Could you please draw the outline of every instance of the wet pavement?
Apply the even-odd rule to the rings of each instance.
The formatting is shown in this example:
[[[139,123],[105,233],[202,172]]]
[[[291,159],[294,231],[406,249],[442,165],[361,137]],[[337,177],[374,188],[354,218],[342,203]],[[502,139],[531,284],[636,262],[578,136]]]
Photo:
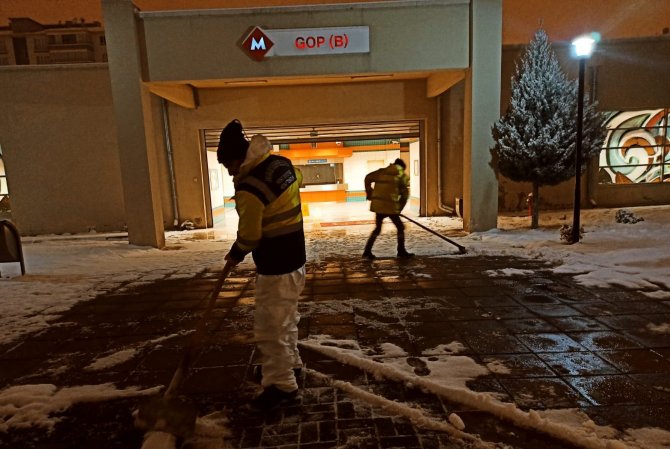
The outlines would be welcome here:
[[[618,428],[657,427],[670,430],[670,334],[653,332],[648,323],[670,322],[670,302],[647,297],[632,290],[582,288],[568,276],[552,273],[545,262],[507,257],[463,256],[447,258],[418,256],[409,260],[381,259],[369,262],[353,257],[307,263],[308,279],[301,303],[300,339],[329,335],[332,339],[352,340],[373,353],[390,343],[405,353],[395,356],[421,378],[430,372],[423,361],[431,349],[459,341],[459,356],[467,356],[481,366],[505,366],[466,382],[470,391],[495,393],[497,398],[525,410],[580,408],[597,424]],[[226,448],[455,448],[468,447],[444,432],[422,428],[392,410],[386,410],[334,386],[328,379],[347,382],[363,391],[421,410],[434,420],[446,422],[454,411],[464,420],[466,432],[516,448],[570,449],[571,445],[532,430],[519,428],[494,415],[401,382],[395,382],[303,347],[301,352],[306,367],[301,378],[302,398],[286,408],[266,413],[252,412],[246,405],[258,388],[251,376],[257,357],[252,339],[253,313],[253,272],[236,269],[224,284],[207,328],[207,340],[180,392],[195,405],[200,416],[223,410],[229,418]],[[186,279],[170,273],[148,285],[122,285],[90,301],[79,303],[42,332],[21,337],[19,341],[0,348],[0,389],[18,385],[53,384],[59,387],[112,384],[119,389],[133,386],[147,388],[168,384],[183,352],[190,330],[194,328],[216,283],[219,268]],[[60,420],[49,434],[40,428],[14,429],[0,435],[0,448],[140,448],[144,432],[134,428],[131,413],[140,399],[128,398],[77,404],[57,414]],[[124,351],[132,351],[132,356],[104,369],[94,369],[96,359]],[[518,274],[493,276],[511,268]],[[186,442],[185,447],[198,449],[198,442]]]

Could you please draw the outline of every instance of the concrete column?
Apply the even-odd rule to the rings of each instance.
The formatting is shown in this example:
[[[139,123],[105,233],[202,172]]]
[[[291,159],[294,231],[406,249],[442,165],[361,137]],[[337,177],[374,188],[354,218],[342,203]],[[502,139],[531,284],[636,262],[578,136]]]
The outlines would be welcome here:
[[[151,111],[151,93],[142,85],[142,47],[135,15],[135,7],[130,0],[102,0],[102,4],[112,93],[117,129],[127,228],[130,244],[160,248],[165,246],[164,228],[159,185],[159,173],[152,135],[154,129]]]
[[[465,79],[464,134],[464,229],[469,232],[484,231],[497,227],[498,191],[498,183],[492,166],[490,149],[493,145],[491,129],[495,121],[499,118],[500,102],[500,83],[502,40],[502,0],[472,0],[470,19],[470,67]]]

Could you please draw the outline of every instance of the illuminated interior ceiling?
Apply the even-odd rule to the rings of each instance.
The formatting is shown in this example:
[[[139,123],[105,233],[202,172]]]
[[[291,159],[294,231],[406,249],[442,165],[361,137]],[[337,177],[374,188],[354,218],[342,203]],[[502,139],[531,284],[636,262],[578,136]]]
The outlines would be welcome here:
[[[420,136],[420,127],[418,121],[390,121],[388,122],[367,122],[332,124],[316,124],[268,127],[246,127],[245,132],[248,138],[256,134],[263,134],[275,145],[297,143],[304,143],[366,140],[373,139],[387,139],[402,142],[417,140]],[[205,146],[210,150],[216,149],[222,128],[204,130]]]

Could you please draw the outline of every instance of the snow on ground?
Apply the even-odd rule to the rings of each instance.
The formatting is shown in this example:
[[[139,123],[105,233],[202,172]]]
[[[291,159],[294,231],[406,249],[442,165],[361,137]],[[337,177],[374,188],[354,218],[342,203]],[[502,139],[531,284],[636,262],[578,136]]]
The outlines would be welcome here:
[[[234,238],[234,232],[175,231],[166,233],[167,247],[163,250],[129,245],[119,235],[89,234],[66,236],[41,236],[24,238],[23,248],[27,274],[21,277],[18,263],[0,265],[0,343],[7,343],[21,335],[42,329],[77,302],[88,299],[119,285],[133,287],[167,277],[190,277],[207,268],[221,263]],[[499,217],[499,229],[451,238],[468,248],[468,255],[457,255],[454,247],[414,225],[407,224],[407,246],[415,254],[458,258],[470,255],[509,255],[544,260],[556,264],[555,272],[572,274],[578,282],[586,286],[618,286],[640,290],[649,297],[670,300],[670,242],[667,225],[670,220],[670,205],[628,209],[645,220],[634,224],[619,224],[615,220],[616,209],[588,209],[582,211],[582,222],[587,233],[579,244],[567,245],[560,241],[558,226],[571,221],[570,211],[552,212],[541,215],[541,229],[529,230],[530,217]],[[323,227],[306,220],[308,260],[319,261],[335,255],[348,256],[360,254],[373,225]],[[461,219],[446,217],[426,217],[416,219],[442,234],[457,235],[462,228]],[[372,251],[379,257],[395,256],[395,229],[388,220]],[[489,274],[495,276],[523,275],[517,270],[500,270]],[[251,266],[251,257],[246,258],[244,265]]]
[[[178,231],[166,233],[167,247],[163,250],[129,245],[119,234],[97,234],[25,237],[22,242],[27,274],[21,277],[18,264],[0,264],[0,344],[9,344],[21,336],[47,327],[73,305],[115,288],[131,288],[165,278],[191,277],[220,263],[234,239],[234,230],[222,231]],[[571,222],[571,211],[542,213],[540,229],[529,230],[530,217],[499,217],[498,229],[464,235],[460,219],[444,217],[416,218],[423,224],[450,237],[468,249],[468,255],[458,255],[454,247],[414,225],[407,224],[407,246],[410,251],[426,256],[458,258],[474,255],[506,255],[545,260],[555,265],[555,272],[570,274],[584,286],[612,286],[639,290],[649,297],[670,301],[670,242],[667,224],[670,220],[670,205],[628,209],[645,220],[634,224],[616,223],[616,209],[588,209],[582,211],[582,223],[587,233],[579,244],[567,245],[560,241],[559,226]],[[469,393],[489,407],[495,405],[496,413],[549,433],[563,432],[570,426],[561,422],[579,422],[582,430],[569,433],[569,437],[586,447],[602,448],[601,441],[608,441],[608,449],[634,447],[661,448],[670,443],[669,433],[655,429],[632,429],[615,442],[611,429],[600,428],[576,411],[523,412],[511,404],[498,405],[493,395],[482,397]],[[80,400],[92,401],[145,392],[116,390],[111,385],[61,388],[51,385],[8,388],[0,392],[0,406],[5,428],[12,419],[21,425],[53,425],[50,414]],[[384,357],[393,357],[404,362],[385,364],[391,374],[442,393],[467,397],[464,381],[492,370],[505,370],[504,366],[489,364],[488,368],[457,354],[460,342],[435,348],[430,361],[431,378],[427,379],[413,375],[415,367],[406,364],[400,349],[389,344],[382,347]],[[373,225],[325,226],[306,218],[308,260],[321,261],[335,255],[348,256],[360,254]],[[387,222],[373,250],[379,257],[395,256],[395,228]],[[88,369],[103,369],[126,360],[138,348],[127,348],[118,353],[101,355]],[[317,306],[322,313],[352,310],[353,297],[347,304],[324,303]],[[223,418],[217,417],[201,424],[211,428],[213,440],[220,440]],[[358,347],[358,352],[349,351],[354,364],[364,365],[367,355]],[[667,334],[670,323],[649,323],[651,331]],[[512,276],[527,274],[514,270],[491,271],[490,276]],[[243,266],[252,267],[248,257]],[[361,219],[372,220],[371,213]]]
[[[313,336],[306,340],[300,341],[300,345],[323,354],[337,361],[365,370],[378,379],[388,379],[431,392],[449,401],[465,405],[477,410],[484,411],[524,428],[531,428],[586,449],[641,449],[666,448],[670,441],[670,432],[660,429],[629,429],[622,434],[612,427],[596,425],[588,416],[576,409],[537,411],[522,411],[512,403],[501,402],[494,393],[474,392],[466,388],[465,381],[488,374],[488,370],[468,357],[453,355],[405,358],[395,353],[372,357],[365,355],[367,351],[354,341],[331,339],[327,336]],[[359,399],[393,411],[410,419],[418,427],[443,431],[472,443],[472,435],[457,432],[447,427],[439,427],[433,419],[407,404],[395,402],[391,405],[369,397],[370,393],[343,382],[332,382],[334,386]],[[465,430],[461,419],[453,413],[449,419],[459,431]],[[493,447],[485,442],[474,441],[473,448]],[[430,349],[423,355],[436,353],[436,349]],[[417,372],[417,367],[422,367],[423,371]]]
[[[98,385],[88,385],[60,388],[52,384],[23,385],[12,386],[0,391],[0,432],[6,432],[11,428],[26,428],[36,426],[51,429],[59,419],[51,416],[51,415],[65,410],[75,403],[90,402],[100,402],[113,399],[157,394],[160,388],[143,389],[132,387],[120,391],[112,384],[106,383]]]
[[[482,242],[474,245],[481,253],[515,254],[519,255],[526,254],[531,257],[560,263],[555,272],[572,274],[579,283],[585,286],[601,287],[616,286],[643,290],[649,296],[659,299],[670,298],[670,244],[667,225],[670,214],[670,206],[628,208],[644,221],[632,224],[617,223],[615,219],[616,209],[588,209],[582,211],[581,220],[586,232],[582,241],[574,245],[567,245],[560,241],[558,227],[572,222],[571,212],[554,212],[543,215],[540,230],[527,230],[528,217],[501,218],[501,229],[482,233],[474,233],[463,239],[467,244],[468,240]]]

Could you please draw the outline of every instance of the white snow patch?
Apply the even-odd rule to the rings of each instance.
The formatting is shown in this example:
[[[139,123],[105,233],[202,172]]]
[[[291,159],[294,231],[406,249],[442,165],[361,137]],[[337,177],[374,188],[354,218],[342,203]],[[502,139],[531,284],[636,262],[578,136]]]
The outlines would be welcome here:
[[[466,347],[461,343],[457,341],[454,341],[448,344],[441,344],[431,349],[423,350],[422,354],[427,356],[434,355],[440,355],[444,354],[457,353],[466,349]]]
[[[640,292],[644,295],[653,299],[670,299],[670,290],[666,291],[661,290],[657,290],[657,291],[648,292],[644,291]]]
[[[383,352],[382,357],[402,357],[407,355],[406,351],[394,344],[390,343],[382,343],[380,346]]]
[[[37,426],[51,429],[59,419],[51,415],[63,412],[75,403],[90,402],[99,402],[113,399],[148,395],[157,393],[161,387],[142,389],[138,387],[129,387],[119,391],[111,382],[97,385],[89,385],[60,388],[52,384],[41,384],[12,386],[0,391],[0,431],[5,432],[12,428],[26,428]]]
[[[465,425],[461,417],[455,413],[451,413],[448,417],[449,422],[456,428],[459,430],[463,430],[465,429]]]
[[[506,366],[505,365],[503,361],[498,360],[494,360],[492,361],[487,363],[486,366],[488,370],[494,373],[499,374],[510,374],[511,370]]]
[[[169,335],[156,338],[140,344],[136,347],[124,349],[103,357],[98,358],[85,367],[84,369],[88,371],[97,371],[113,367],[131,360],[139,354],[144,347],[152,344],[156,347],[160,347],[159,343],[182,336],[188,335],[196,331],[192,330],[185,330]]]
[[[645,449],[667,449],[670,445],[670,433],[665,429],[645,427],[647,428],[631,429],[627,429],[625,433],[630,436],[633,441],[642,442]]]
[[[134,358],[140,350],[136,348],[129,348],[114,353],[104,357],[98,358],[83,369],[89,371],[96,371],[106,369],[121,364]]]
[[[664,323],[657,325],[653,323],[648,323],[646,327],[649,330],[654,333],[665,334],[670,334],[670,323]]]
[[[143,443],[141,449],[176,449],[177,440],[176,436],[168,432],[152,430],[148,432],[144,435]]]
[[[463,386],[467,377],[457,381],[447,378],[447,369],[435,376],[417,376],[413,374],[409,365],[399,363],[397,358],[381,364],[358,354],[332,346],[323,346],[316,342],[302,340],[302,345],[344,363],[363,369],[377,377],[403,382],[409,386],[415,386],[425,391],[430,391],[450,401],[460,403],[472,408],[490,413],[521,427],[533,429],[585,449],[647,449],[646,441],[635,439],[629,431],[627,436],[614,435],[611,428],[598,426],[577,409],[569,413],[563,411],[557,414],[532,410],[526,412],[520,409],[513,403],[504,403],[497,399],[494,394],[474,392]],[[463,364],[467,369],[454,371],[470,378],[489,372],[483,367],[479,366],[479,371],[469,364]],[[460,357],[443,356],[451,361]],[[444,368],[450,368],[450,363],[446,363]],[[435,367],[429,364],[431,370]],[[552,393],[549,388],[546,393]]]
[[[196,449],[224,449],[228,447],[225,439],[230,437],[232,433],[229,427],[229,421],[228,414],[224,411],[217,411],[197,418],[194,434],[187,439],[187,446]]]
[[[488,270],[484,272],[486,274],[492,277],[501,277],[522,276],[529,276],[535,273],[531,270],[528,270],[512,268],[504,268],[506,269],[492,270]]]
[[[308,368],[307,372],[316,377],[345,392],[350,396],[373,406],[379,407],[390,413],[408,418],[414,425],[420,428],[442,432],[444,432],[459,440],[465,441],[468,447],[475,449],[495,449],[499,447],[496,443],[485,442],[479,438],[479,436],[463,432],[464,424],[458,415],[451,419],[449,423],[435,419],[427,415],[420,410],[399,402],[387,399],[382,396],[366,391],[347,382],[332,380],[323,374]],[[456,424],[452,423],[452,419]]]

